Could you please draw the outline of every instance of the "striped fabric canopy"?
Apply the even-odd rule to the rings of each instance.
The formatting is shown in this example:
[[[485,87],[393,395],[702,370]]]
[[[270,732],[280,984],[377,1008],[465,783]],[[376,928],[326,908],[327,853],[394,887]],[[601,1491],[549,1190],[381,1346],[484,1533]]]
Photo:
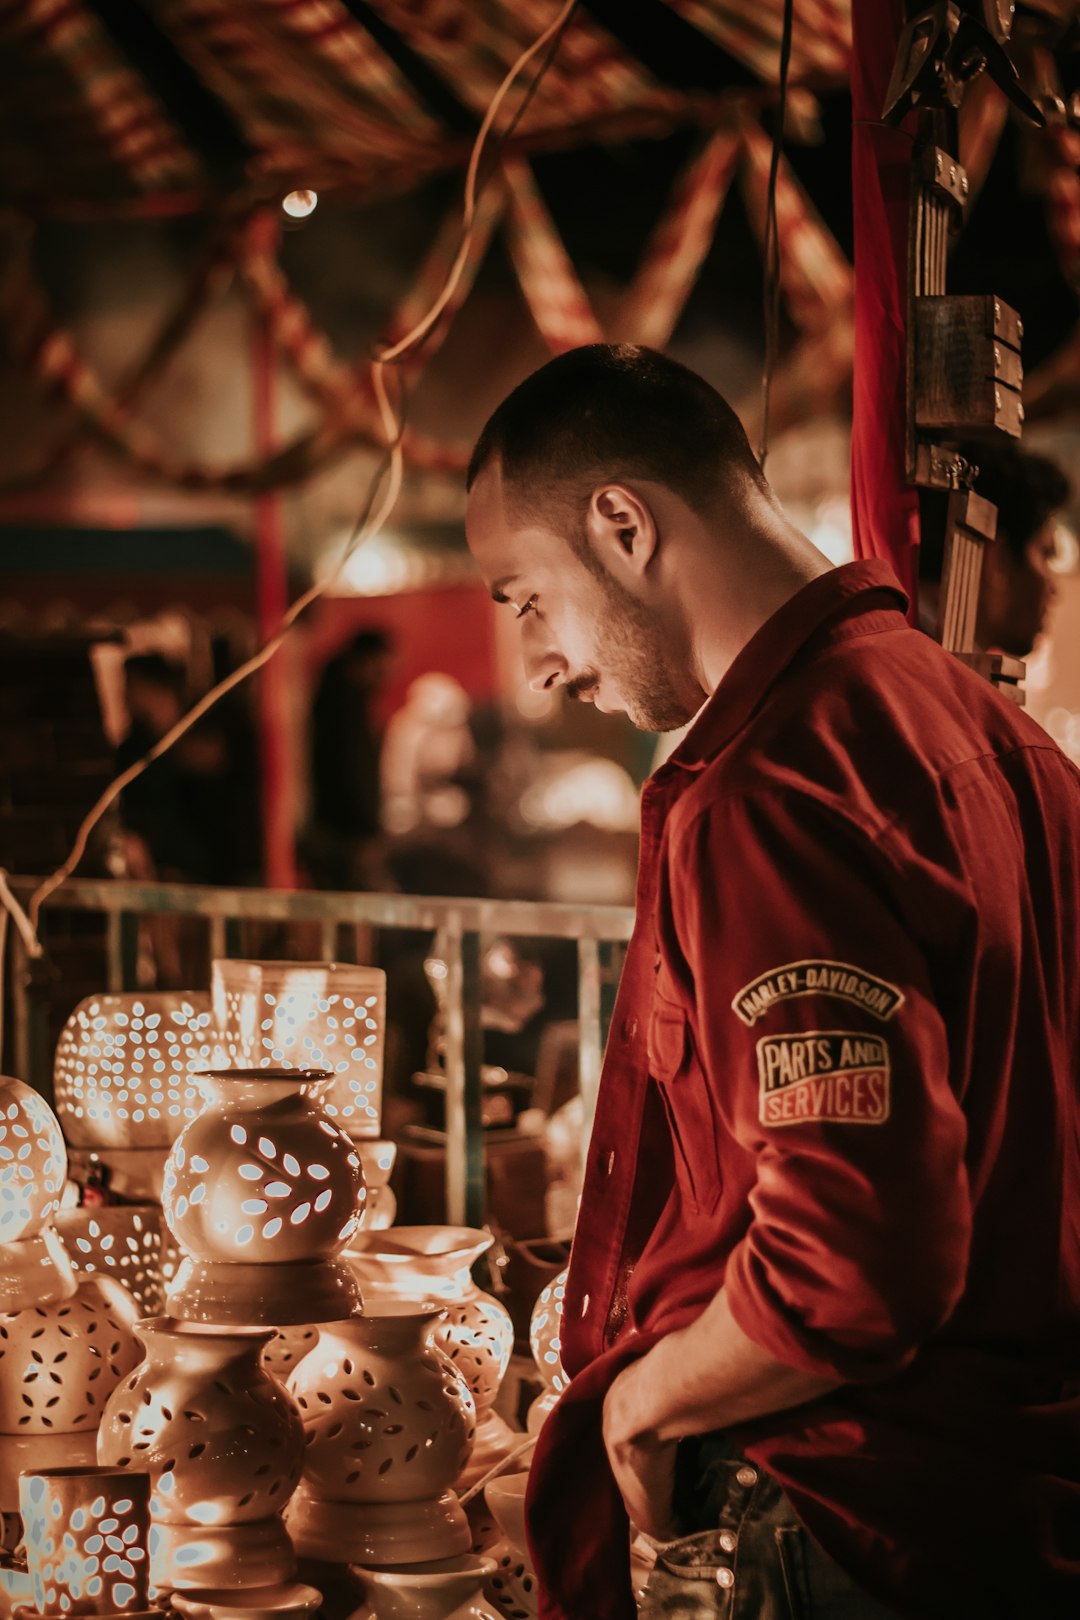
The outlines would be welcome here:
[[[33,215],[183,212],[213,207],[227,193],[270,199],[298,185],[362,200],[403,190],[463,162],[492,94],[516,57],[558,14],[555,0],[18,0],[0,0],[0,185],[3,201]],[[664,133],[688,122],[708,128],[723,118],[723,93],[735,89],[751,96],[776,76],[784,0],[581,0],[544,76],[513,130],[508,149],[519,154],[591,140]],[[814,88],[844,82],[850,50],[850,0],[799,0],[792,56],[792,82]],[[504,103],[496,135],[516,117],[520,91]]]

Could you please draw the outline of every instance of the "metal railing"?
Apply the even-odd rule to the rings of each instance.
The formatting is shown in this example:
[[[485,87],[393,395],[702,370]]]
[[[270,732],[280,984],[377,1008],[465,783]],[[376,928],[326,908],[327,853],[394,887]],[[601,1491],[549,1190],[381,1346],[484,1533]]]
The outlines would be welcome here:
[[[320,959],[344,959],[338,950],[339,930],[355,927],[393,931],[438,930],[448,973],[443,983],[445,1018],[446,1207],[450,1224],[478,1224],[483,1220],[485,1196],[484,1134],[482,1125],[480,964],[482,936],[576,940],[578,977],[578,1068],[586,1137],[590,1127],[621,955],[616,949],[629,939],[635,918],[631,907],[498,900],[418,897],[396,894],[268,890],[75,878],[51,896],[42,912],[42,934],[47,946],[49,919],[61,912],[97,914],[105,918],[107,991],[136,990],[139,926],[144,919],[163,916],[205,919],[210,957],[242,956],[245,923],[318,924]],[[50,1096],[52,1060],[41,966],[28,958],[17,935],[12,934],[9,972],[10,1048],[13,1071]],[[21,879],[11,884],[24,901],[37,885],[37,879]]]

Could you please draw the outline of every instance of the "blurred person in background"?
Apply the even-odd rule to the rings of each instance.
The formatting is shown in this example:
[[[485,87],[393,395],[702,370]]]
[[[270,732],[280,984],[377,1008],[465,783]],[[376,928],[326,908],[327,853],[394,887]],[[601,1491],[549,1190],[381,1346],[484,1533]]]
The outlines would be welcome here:
[[[961,445],[961,454],[978,468],[976,492],[998,508],[996,540],[985,547],[975,637],[980,648],[1026,658],[1044,629],[1055,597],[1055,568],[1062,562],[1060,514],[1073,495],[1068,478],[1055,461],[1010,443]],[[936,491],[919,491],[922,532],[919,561],[920,585],[920,616],[925,628],[933,632],[938,615],[943,572],[947,495]]]
[[[304,853],[316,886],[333,890],[372,889],[380,886],[382,818],[381,813],[381,767],[382,737],[376,707],[389,677],[394,651],[390,635],[376,627],[366,627],[355,633],[345,647],[324,665],[312,708],[310,742],[312,808],[303,841]]]

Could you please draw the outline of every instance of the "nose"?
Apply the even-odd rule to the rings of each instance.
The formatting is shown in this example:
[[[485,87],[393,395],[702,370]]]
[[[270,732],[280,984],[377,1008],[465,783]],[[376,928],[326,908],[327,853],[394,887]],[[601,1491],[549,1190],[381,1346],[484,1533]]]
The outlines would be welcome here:
[[[565,682],[568,670],[567,662],[560,652],[552,645],[536,615],[530,615],[523,623],[523,657],[527,681],[531,690],[538,692],[551,689]]]

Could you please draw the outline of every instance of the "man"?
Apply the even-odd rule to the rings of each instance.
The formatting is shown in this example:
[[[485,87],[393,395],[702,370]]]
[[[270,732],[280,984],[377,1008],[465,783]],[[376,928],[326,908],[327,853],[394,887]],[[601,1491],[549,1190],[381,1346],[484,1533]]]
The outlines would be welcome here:
[[[1060,545],[1058,515],[1072,494],[1068,480],[1056,462],[1008,442],[999,445],[975,444],[962,447],[965,457],[980,469],[975,485],[979,493],[994,504],[998,511],[996,540],[985,549],[976,622],[976,640],[981,647],[1023,658],[1030,653],[1044,627],[1055,596],[1055,573]],[[920,602],[932,629],[937,618],[942,574],[947,495],[921,490],[922,540],[919,557]]]
[[[562,356],[525,381],[487,423],[469,469],[468,543],[493,595],[519,618],[528,677],[659,730],[702,715],[644,792],[637,916],[610,1033],[565,1301],[562,1356],[574,1379],[540,1436],[530,1484],[530,1534],[547,1620],[626,1620],[635,1613],[627,1568],[626,1515],[659,1546],[643,1613],[827,1620],[1011,1620],[1080,1614],[1080,1040],[1075,979],[1080,956],[1080,802],[1077,773],[1040,729],[903,619],[904,597],[882,562],[832,566],[783,516],[729,407],[702,379],[650,350],[594,345]]]

